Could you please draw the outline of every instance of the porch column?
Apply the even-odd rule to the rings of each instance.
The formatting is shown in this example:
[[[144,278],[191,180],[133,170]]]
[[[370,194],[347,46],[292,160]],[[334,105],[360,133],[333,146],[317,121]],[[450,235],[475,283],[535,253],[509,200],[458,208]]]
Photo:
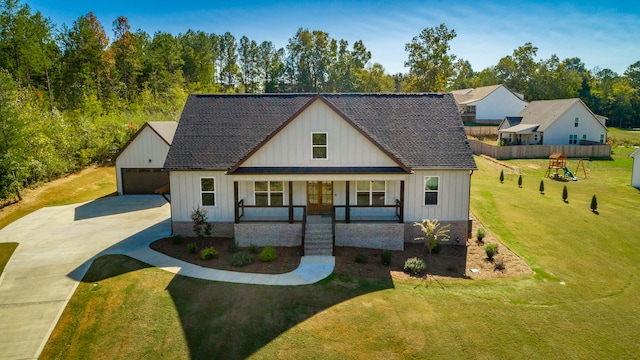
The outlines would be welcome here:
[[[289,223],[292,224],[294,220],[294,216],[293,199],[293,183],[294,182],[290,181],[288,183],[289,189],[288,193],[289,197],[288,209],[289,215]]]
[[[404,221],[404,203],[405,187],[404,180],[401,180],[400,183],[400,196],[399,223],[403,223]]]
[[[350,196],[349,191],[350,185],[350,181],[346,181],[346,199],[345,206],[345,221],[346,223],[350,223]]]
[[[235,223],[239,223],[239,204],[238,206],[239,201],[238,196],[239,198],[238,181],[234,181],[234,221]]]

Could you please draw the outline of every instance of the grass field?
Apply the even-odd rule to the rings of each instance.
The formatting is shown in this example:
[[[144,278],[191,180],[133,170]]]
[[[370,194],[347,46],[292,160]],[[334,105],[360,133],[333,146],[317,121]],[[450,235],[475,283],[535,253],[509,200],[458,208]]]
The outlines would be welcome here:
[[[613,159],[585,162],[589,178],[577,172],[578,181],[561,182],[545,179],[545,195],[539,194],[538,187],[547,166],[547,160],[515,160],[506,162],[523,171],[523,188],[517,186],[518,174],[505,170],[505,183],[499,183],[500,165],[477,158],[478,169],[472,176],[471,207],[477,218],[507,246],[525,258],[535,271],[533,276],[495,280],[453,280],[443,282],[444,288],[405,281],[380,281],[343,277],[333,277],[315,285],[296,287],[251,286],[201,281],[173,275],[121,256],[100,258],[92,267],[70,302],[43,353],[42,358],[82,359],[87,358],[131,359],[154,358],[178,359],[243,358],[266,359],[281,358],[340,359],[363,358],[409,359],[438,358],[473,359],[545,359],[638,358],[640,353],[640,313],[636,308],[640,295],[640,237],[639,233],[640,191],[629,186],[631,173],[630,148],[614,147]],[[591,213],[589,206],[593,194],[598,198],[598,213]],[[562,186],[568,186],[568,203],[562,201]],[[578,161],[570,160],[567,167],[574,172]]]

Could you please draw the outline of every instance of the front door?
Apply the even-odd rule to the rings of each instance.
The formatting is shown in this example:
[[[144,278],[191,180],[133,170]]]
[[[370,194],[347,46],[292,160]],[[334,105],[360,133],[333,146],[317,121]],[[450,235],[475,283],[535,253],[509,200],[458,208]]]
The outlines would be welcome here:
[[[307,207],[308,215],[331,215],[333,203],[333,183],[330,181],[315,181],[311,182],[307,182]]]

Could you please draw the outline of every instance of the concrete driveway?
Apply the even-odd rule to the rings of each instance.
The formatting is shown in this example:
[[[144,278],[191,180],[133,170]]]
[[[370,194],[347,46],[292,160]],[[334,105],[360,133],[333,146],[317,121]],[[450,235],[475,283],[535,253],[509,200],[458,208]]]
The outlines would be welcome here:
[[[44,208],[25,217],[0,230],[0,242],[19,242],[18,246],[0,278],[0,359],[37,359],[71,296],[94,258],[104,254],[123,253],[147,245],[150,241],[170,235],[170,208],[165,199],[158,195],[109,197],[86,203],[65,206]]]

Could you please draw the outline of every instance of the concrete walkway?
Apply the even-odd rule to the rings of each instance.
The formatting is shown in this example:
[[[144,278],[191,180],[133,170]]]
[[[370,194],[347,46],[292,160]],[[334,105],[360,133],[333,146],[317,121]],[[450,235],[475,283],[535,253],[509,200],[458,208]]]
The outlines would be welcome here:
[[[315,283],[333,273],[334,257],[303,257],[299,268],[287,274],[273,275],[239,273],[209,269],[180,261],[151,250],[147,245],[157,239],[170,235],[169,204],[159,195],[148,196],[130,196],[110,197],[86,203],[42,209],[18,220],[0,231],[0,242],[19,242],[18,246],[0,278],[0,359],[37,359],[47,341],[66,305],[94,259],[105,254],[124,254],[177,274],[210,280],[252,284],[277,285],[299,285]]]

